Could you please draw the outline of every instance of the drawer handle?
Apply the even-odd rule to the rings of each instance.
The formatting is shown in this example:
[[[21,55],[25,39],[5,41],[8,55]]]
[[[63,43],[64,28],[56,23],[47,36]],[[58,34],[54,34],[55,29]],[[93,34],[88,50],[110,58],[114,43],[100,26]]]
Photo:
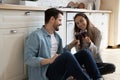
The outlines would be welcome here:
[[[13,30],[9,31],[13,34],[18,32],[16,30]]]
[[[28,15],[26,16],[30,15],[30,11],[28,11],[24,13],[26,14],[24,15]]]

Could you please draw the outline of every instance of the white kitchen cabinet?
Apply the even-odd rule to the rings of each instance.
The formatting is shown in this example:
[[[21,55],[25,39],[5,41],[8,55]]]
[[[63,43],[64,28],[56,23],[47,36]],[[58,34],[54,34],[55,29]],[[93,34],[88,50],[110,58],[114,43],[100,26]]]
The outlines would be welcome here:
[[[111,14],[107,13],[86,13],[86,14],[89,18],[90,20],[95,26],[96,27],[101,31],[102,37],[100,48],[103,49],[107,48],[108,44],[108,38],[109,24],[109,15]]]
[[[0,80],[22,80],[27,77],[26,66],[24,63],[23,51],[24,40],[27,35],[38,28],[42,27],[42,26],[44,23],[44,13],[39,11],[29,11],[7,10],[0,10]]]
[[[0,73],[0,77],[2,77],[1,80],[22,80],[25,75],[24,71],[23,50],[23,45],[24,39],[27,34],[27,28],[11,28],[9,29],[0,29],[0,46],[1,44],[0,51],[0,70],[1,68]]]
[[[69,44],[73,41],[74,37],[73,32],[74,34],[74,22],[72,21],[67,21],[67,44]],[[73,54],[77,51],[76,50],[74,46],[71,50],[71,51]]]

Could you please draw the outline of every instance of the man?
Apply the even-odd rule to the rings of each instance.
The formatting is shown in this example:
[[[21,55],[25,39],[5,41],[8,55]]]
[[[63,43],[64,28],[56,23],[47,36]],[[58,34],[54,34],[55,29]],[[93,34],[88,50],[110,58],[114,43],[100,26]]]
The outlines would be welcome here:
[[[90,51],[86,50],[82,50],[79,52],[75,53],[75,55],[72,55],[69,50],[72,46],[71,45],[72,43],[73,46],[77,44],[78,41],[77,40],[72,42],[63,49],[62,45],[62,41],[60,37],[60,36],[55,32],[59,30],[59,27],[61,24],[63,13],[63,12],[55,8],[50,8],[45,11],[45,24],[42,28],[35,31],[28,36],[25,42],[24,53],[24,60],[25,62],[28,66],[28,76],[29,80],[71,80],[71,78],[77,80],[90,80],[91,78],[94,80],[102,80],[101,75],[94,60],[91,55]],[[87,72],[84,72],[81,66],[84,65],[88,74],[85,73]]]

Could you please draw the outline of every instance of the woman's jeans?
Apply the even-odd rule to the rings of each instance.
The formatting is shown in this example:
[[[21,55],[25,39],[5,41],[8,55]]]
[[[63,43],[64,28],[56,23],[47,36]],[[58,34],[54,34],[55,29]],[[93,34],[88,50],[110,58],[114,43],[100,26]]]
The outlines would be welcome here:
[[[117,67],[113,64],[111,63],[107,63],[99,62],[101,63],[97,63],[97,65],[101,74],[102,75],[109,74],[115,72],[116,68]]]
[[[49,79],[50,80],[66,80],[69,76],[73,76],[76,80],[90,80],[92,78],[94,80],[98,79],[96,78],[101,78],[101,75],[94,60],[91,55],[90,50],[89,52],[86,48],[85,50],[82,50],[73,55],[73,53],[72,55],[69,51],[65,51],[67,52],[62,54],[55,60],[55,62],[49,65],[46,75]],[[84,66],[86,70],[85,72],[82,67],[83,66]]]

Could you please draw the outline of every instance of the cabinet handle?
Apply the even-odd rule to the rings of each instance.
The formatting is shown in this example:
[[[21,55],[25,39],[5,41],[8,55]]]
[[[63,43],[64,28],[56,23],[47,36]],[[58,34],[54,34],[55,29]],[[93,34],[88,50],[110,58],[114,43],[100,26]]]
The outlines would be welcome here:
[[[18,32],[16,30],[13,30],[9,31],[13,34]]]
[[[30,11],[28,11],[26,12],[25,13],[26,16],[30,15]]]
[[[74,23],[70,22],[72,23],[68,23],[68,25],[72,25]]]
[[[102,13],[103,16],[105,13]]]

